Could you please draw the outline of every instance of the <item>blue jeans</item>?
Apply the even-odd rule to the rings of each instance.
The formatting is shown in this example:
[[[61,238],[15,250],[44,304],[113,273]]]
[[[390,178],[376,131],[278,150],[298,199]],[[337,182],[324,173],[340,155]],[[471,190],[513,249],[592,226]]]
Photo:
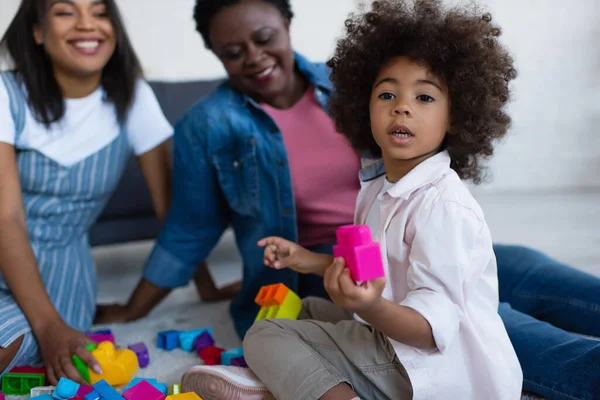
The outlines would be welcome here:
[[[495,245],[494,249],[498,263],[499,287],[501,304],[499,311],[521,364],[524,375],[524,390],[536,393],[553,400],[585,400],[600,399],[600,342],[575,335],[570,332],[600,337],[600,279],[562,264],[536,251],[524,247]]]
[[[498,266],[500,301],[499,314],[503,320],[522,367],[524,375],[524,390],[538,394],[553,400],[587,400],[600,399],[600,341],[583,338],[566,331],[600,337],[600,279],[562,264],[535,250],[517,246],[494,245]],[[298,282],[298,292],[301,297],[312,296],[327,297],[320,277],[309,275],[301,275]],[[310,249],[322,253],[332,253],[332,245],[321,245]]]

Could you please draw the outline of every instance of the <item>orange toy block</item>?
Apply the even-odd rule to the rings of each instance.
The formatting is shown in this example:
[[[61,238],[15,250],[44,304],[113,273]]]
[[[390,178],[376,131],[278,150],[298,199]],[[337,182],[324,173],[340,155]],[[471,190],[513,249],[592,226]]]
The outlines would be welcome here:
[[[115,350],[113,343],[109,342],[103,342],[98,345],[96,349],[91,352],[99,363],[102,370],[102,375],[96,374],[93,370],[89,369],[90,382],[92,385],[102,380],[104,380],[112,386],[124,385],[130,382],[139,368],[137,356],[132,350],[127,349]]]
[[[201,400],[203,399],[196,394],[192,392],[187,392],[189,393],[184,393],[171,395],[167,396],[165,400]]]
[[[279,284],[268,285],[261,288],[255,299],[255,302],[262,307],[268,307],[283,304],[287,295],[288,295],[289,289],[283,284],[279,283]]]

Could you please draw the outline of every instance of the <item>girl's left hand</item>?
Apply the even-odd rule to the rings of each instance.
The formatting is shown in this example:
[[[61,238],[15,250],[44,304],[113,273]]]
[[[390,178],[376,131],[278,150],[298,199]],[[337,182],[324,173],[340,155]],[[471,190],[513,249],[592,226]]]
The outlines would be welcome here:
[[[324,278],[324,282],[325,288],[334,303],[345,309],[356,313],[365,311],[377,305],[382,299],[382,293],[386,283],[386,278],[380,278],[366,282],[357,285],[352,279],[349,271],[345,266],[343,258],[336,258],[331,266],[325,271]]]

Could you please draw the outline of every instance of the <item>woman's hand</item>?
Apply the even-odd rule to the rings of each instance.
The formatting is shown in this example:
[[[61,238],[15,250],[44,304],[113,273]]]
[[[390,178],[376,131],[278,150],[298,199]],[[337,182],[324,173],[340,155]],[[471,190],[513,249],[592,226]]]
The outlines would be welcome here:
[[[70,327],[62,321],[57,321],[47,326],[36,336],[47,371],[47,377],[51,385],[56,385],[61,377],[66,377],[80,384],[88,384],[80,375],[73,362],[72,356],[76,355],[91,369],[98,374],[102,373],[99,363],[86,348],[85,345],[92,342],[85,334]]]
[[[302,274],[316,274],[322,276],[326,267],[331,264],[332,257],[328,255],[314,253],[295,243],[279,237],[268,237],[258,241],[258,246],[265,248],[264,255],[264,261],[265,265],[271,268],[278,269],[288,268]]]

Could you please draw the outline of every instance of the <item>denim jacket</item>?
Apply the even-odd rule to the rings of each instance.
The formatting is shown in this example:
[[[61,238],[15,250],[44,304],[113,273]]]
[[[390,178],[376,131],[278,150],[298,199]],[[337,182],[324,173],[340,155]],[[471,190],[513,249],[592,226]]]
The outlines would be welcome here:
[[[233,319],[240,318],[247,321],[236,327],[240,333],[245,330],[258,309],[252,300],[262,285],[282,282],[292,289],[296,286],[297,276],[290,271],[270,271],[263,265],[263,250],[257,246],[257,241],[267,236],[277,235],[293,241],[298,240],[294,199],[287,154],[281,132],[273,120],[255,101],[232,88],[229,82],[225,82],[213,92],[195,104],[175,126],[174,141],[173,197],[167,219],[144,270],[144,278],[157,286],[171,288],[187,285],[193,276],[198,265],[207,258],[228,226],[232,226],[244,266],[244,283],[241,294],[232,307]],[[313,64],[296,53],[296,67],[314,87],[316,99],[325,110],[332,88],[325,64]],[[244,318],[239,312],[249,314]]]

